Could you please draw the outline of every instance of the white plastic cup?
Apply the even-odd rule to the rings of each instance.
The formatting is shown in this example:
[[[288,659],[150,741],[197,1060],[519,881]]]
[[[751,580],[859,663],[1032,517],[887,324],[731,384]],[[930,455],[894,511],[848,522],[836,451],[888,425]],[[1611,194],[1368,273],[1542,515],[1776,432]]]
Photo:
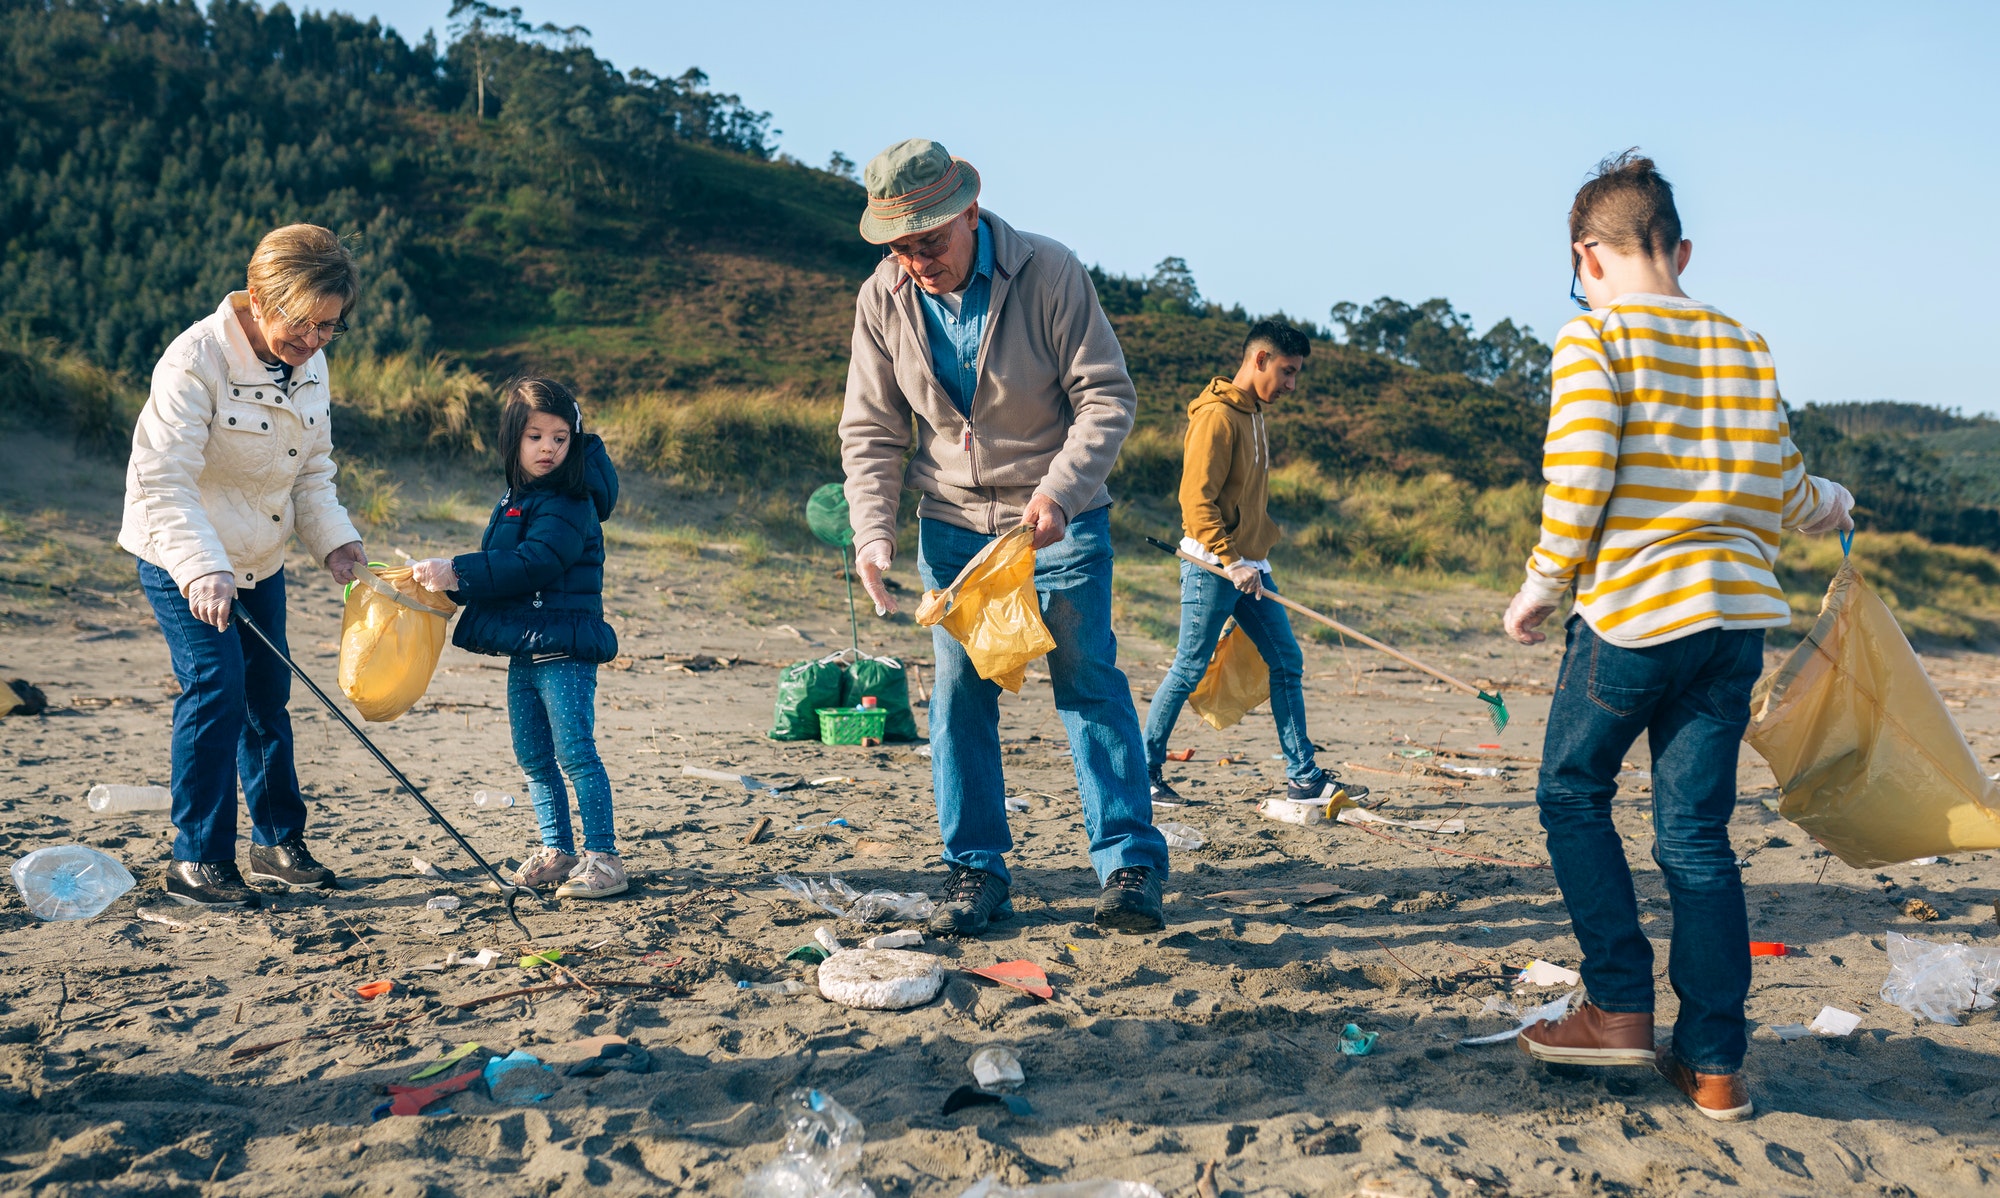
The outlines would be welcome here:
[[[473,800],[476,807],[483,808],[509,808],[515,806],[517,800],[512,795],[494,791],[481,790],[474,793]]]
[[[87,793],[86,804],[91,811],[116,813],[150,811],[169,811],[172,805],[171,793],[166,787],[98,784]]]

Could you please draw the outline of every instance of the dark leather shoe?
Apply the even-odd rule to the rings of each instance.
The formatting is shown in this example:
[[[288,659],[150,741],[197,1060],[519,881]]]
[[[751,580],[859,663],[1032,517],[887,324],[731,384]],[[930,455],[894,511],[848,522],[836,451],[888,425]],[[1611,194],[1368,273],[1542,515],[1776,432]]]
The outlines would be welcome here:
[[[1343,782],[1331,773],[1322,772],[1320,780],[1310,785],[1287,784],[1287,799],[1297,802],[1312,801],[1330,803],[1343,798],[1359,806],[1371,806],[1366,801],[1371,792],[1367,787],[1359,784]]]
[[[1670,1051],[1660,1055],[1657,1067],[1660,1073],[1693,1101],[1698,1111],[1710,1119],[1720,1121],[1737,1121],[1753,1115],[1754,1107],[1740,1073],[1715,1074],[1697,1072],[1678,1059]]]
[[[1126,932],[1149,932],[1161,930],[1164,926],[1161,878],[1158,872],[1146,867],[1133,866],[1115,870],[1103,887],[1094,914],[1094,922],[1099,926]]]
[[[218,909],[255,909],[261,905],[261,897],[246,886],[234,862],[199,863],[174,860],[166,870],[165,893],[169,900],[182,905]]]
[[[1155,768],[1149,773],[1150,796],[1153,801],[1180,806],[1185,800],[1163,779],[1163,768]]]
[[[1518,1039],[1521,1049],[1536,1059],[1552,1063],[1589,1066],[1656,1065],[1657,1059],[1653,1013],[1649,1012],[1606,1012],[1586,1000],[1573,1005],[1558,1021],[1541,1020],[1520,1032]]]
[[[247,877],[259,881],[278,882],[294,886],[330,888],[336,880],[333,871],[315,860],[301,837],[273,846],[250,845],[247,854]]]
[[[953,866],[944,886],[938,906],[927,926],[934,935],[952,937],[976,936],[984,932],[993,921],[1011,917],[1013,912],[1007,883],[996,874],[963,866]]]

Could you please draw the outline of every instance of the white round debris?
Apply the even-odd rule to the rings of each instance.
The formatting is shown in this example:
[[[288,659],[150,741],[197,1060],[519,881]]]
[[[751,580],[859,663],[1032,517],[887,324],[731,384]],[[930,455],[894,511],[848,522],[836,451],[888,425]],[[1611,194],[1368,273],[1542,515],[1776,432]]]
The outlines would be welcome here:
[[[937,958],[922,953],[890,949],[853,949],[828,958],[818,966],[818,981],[822,997],[858,1009],[898,1010],[922,1005],[934,999],[944,985],[944,969]]]

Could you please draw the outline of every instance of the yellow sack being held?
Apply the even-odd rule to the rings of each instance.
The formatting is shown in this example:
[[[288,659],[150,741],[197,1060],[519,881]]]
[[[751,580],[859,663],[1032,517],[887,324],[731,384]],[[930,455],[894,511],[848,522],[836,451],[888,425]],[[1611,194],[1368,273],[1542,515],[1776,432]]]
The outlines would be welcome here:
[[[1232,622],[1220,639],[1205,674],[1189,698],[1189,705],[1205,722],[1218,731],[1228,728],[1269,699],[1269,668],[1242,625]]]
[[[944,590],[927,592],[915,613],[918,623],[927,626],[942,625],[965,649],[979,676],[1017,694],[1025,678],[1026,665],[1057,646],[1040,615],[1039,598],[1033,584],[1035,561],[1032,528],[1021,525],[995,539],[969,561],[951,585]]]
[[[421,698],[433,676],[446,638],[448,618],[457,608],[446,596],[418,586],[407,567],[387,568],[373,563],[359,572],[347,591],[343,613],[339,669],[339,686],[368,722],[385,722],[399,717]]]
[[[1888,609],[1850,563],[1843,563],[1831,584],[1815,627],[1774,673],[1759,682],[1751,700],[1752,718],[1744,739],[1767,760],[1783,791],[1779,811],[1851,867],[1874,867],[1963,851],[2000,848],[2000,798]]]

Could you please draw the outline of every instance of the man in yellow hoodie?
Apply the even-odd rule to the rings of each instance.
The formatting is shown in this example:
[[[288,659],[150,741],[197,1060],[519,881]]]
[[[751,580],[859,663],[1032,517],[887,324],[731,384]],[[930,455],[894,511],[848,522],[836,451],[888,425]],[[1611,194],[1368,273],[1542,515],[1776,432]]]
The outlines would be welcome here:
[[[1266,511],[1270,465],[1264,408],[1293,392],[1311,349],[1306,335],[1284,323],[1266,319],[1251,327],[1234,379],[1215,378],[1190,405],[1180,492],[1185,553],[1225,568],[1226,579],[1183,561],[1181,568],[1182,618],[1175,661],[1151,702],[1146,727],[1146,751],[1154,802],[1177,803],[1180,797],[1162,777],[1168,743],[1184,703],[1203,678],[1226,622],[1232,617],[1258,650],[1269,669],[1272,710],[1287,763],[1288,797],[1297,800],[1330,799],[1342,790],[1357,802],[1368,793],[1365,787],[1345,784],[1318,766],[1304,716],[1301,653],[1282,605],[1263,602],[1259,591],[1277,592],[1267,557],[1281,533]]]

